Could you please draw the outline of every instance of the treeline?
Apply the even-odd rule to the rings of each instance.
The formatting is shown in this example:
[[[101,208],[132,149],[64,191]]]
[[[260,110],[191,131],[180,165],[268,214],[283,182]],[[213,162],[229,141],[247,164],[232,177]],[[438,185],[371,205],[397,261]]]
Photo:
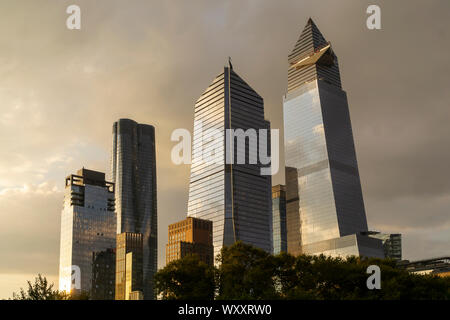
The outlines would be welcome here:
[[[48,282],[47,278],[39,274],[38,274],[33,283],[31,281],[27,281],[27,288],[25,289],[21,288],[18,293],[13,293],[12,300],[89,300],[89,293],[83,292],[78,294],[74,293],[68,293],[54,289],[54,284]]]
[[[273,256],[260,249],[238,242],[232,246],[223,248],[218,258],[218,267],[210,266],[201,261],[195,254],[170,263],[155,274],[155,286],[158,296],[162,299],[179,299],[186,300],[207,299],[224,299],[228,300],[241,299],[257,300],[262,299],[304,299],[333,300],[364,299],[391,300],[404,299],[412,300],[419,299],[450,299],[450,278],[441,278],[437,276],[412,274],[397,267],[395,260],[383,259],[363,259],[352,257],[345,259],[320,256],[309,256],[303,255],[296,257],[286,253]],[[369,265],[376,265],[380,267],[381,275],[381,289],[368,289],[367,280],[370,275],[366,273]]]

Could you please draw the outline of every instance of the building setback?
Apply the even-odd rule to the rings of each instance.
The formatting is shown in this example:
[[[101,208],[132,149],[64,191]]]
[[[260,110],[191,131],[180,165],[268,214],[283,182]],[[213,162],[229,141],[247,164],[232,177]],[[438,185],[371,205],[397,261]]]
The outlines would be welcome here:
[[[211,221],[190,217],[182,221],[169,225],[168,230],[168,237],[169,241],[166,247],[166,264],[189,255],[196,254],[204,262],[212,266],[214,262],[214,248],[212,242],[212,234],[213,226]]]
[[[65,190],[64,203],[61,218],[60,257],[59,280],[59,290],[68,292],[73,291],[78,293],[82,291],[90,293],[92,285],[94,266],[92,258],[115,248],[116,217],[114,210],[114,184],[105,180],[105,174],[103,173],[82,168],[75,174],[68,176],[65,181]],[[109,283],[97,282],[100,286],[109,287]]]
[[[342,90],[337,56],[333,52],[330,42],[326,40],[310,18],[288,59],[289,64],[288,75],[288,89],[283,101],[284,133],[287,197],[288,252],[295,254],[323,254],[335,256],[345,256],[350,255],[384,257],[380,240],[361,235],[360,233],[368,230],[354,144],[346,93]]]
[[[144,299],[149,300],[156,298],[153,287],[153,277],[157,270],[157,202],[156,179],[155,134],[154,126],[143,124],[139,124],[129,119],[121,119],[113,124],[113,134],[111,160],[111,178],[117,187],[115,192],[116,200],[117,226],[117,234],[125,232],[141,233],[143,237],[143,289]]]
[[[248,159],[250,156],[248,143],[238,149],[240,143],[234,143],[234,148],[227,148],[225,141],[225,129],[256,130],[260,141],[259,129],[270,129],[270,123],[264,119],[264,108],[263,99],[235,72],[231,65],[226,66],[196,102],[195,107],[193,145],[193,155],[189,189],[188,216],[209,220],[213,221],[213,235],[214,255],[219,254],[222,247],[240,241],[271,252],[271,175],[261,175],[261,169],[264,165],[259,161],[253,165],[248,160],[243,164],[237,164],[238,151]],[[204,161],[195,154],[199,152],[214,154],[216,161]],[[214,139],[207,133],[213,130],[219,131],[219,138]],[[226,161],[226,155],[232,154],[235,162]],[[265,141],[263,148],[270,150],[270,141]]]

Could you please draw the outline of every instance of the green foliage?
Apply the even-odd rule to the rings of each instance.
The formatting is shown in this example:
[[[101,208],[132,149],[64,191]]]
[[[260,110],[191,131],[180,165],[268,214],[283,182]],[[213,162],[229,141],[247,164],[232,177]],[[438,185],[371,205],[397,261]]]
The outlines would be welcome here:
[[[13,299],[16,300],[64,300],[68,299],[68,295],[66,293],[57,291],[53,289],[54,284],[49,284],[47,279],[39,274],[35,279],[34,284],[31,283],[31,281],[27,281],[28,287],[26,291],[22,288],[20,289],[19,293],[13,293]]]
[[[155,288],[162,298],[166,300],[178,299],[185,300],[210,300],[214,298],[215,288],[215,271],[214,267],[208,265],[199,259],[198,255],[190,255],[184,258],[169,263],[164,269],[158,271],[155,277]]]
[[[274,271],[275,265],[273,256],[264,251],[238,241],[235,245],[223,248],[221,254],[217,257],[217,261],[221,264],[218,270],[219,290],[218,299],[272,299],[277,297],[273,280],[271,276]]]
[[[89,300],[89,295],[87,292],[75,293],[70,294],[53,289],[54,285],[53,283],[49,284],[48,280],[39,273],[35,280],[33,284],[31,281],[27,281],[28,288],[27,288],[26,292],[22,287],[18,293],[13,293],[13,300]]]
[[[209,267],[203,264],[196,257],[187,257],[173,262],[156,274],[156,288],[164,299],[214,299],[267,299],[366,300],[391,300],[450,299],[450,278],[441,278],[437,276],[412,274],[397,267],[395,260],[351,257],[345,259],[322,256],[313,256],[301,255],[297,257],[284,253],[273,256],[260,249],[238,242],[232,246],[224,247],[217,259],[219,268]],[[381,289],[368,290],[366,281],[370,275],[365,272],[370,265],[378,265],[381,271]]]

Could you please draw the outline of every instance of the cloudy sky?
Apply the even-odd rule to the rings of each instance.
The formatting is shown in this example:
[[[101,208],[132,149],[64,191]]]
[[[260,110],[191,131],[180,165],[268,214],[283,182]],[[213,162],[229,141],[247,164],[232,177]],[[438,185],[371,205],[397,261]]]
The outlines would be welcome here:
[[[450,125],[449,91],[450,1],[353,1],[251,0],[217,1],[81,0],[0,0],[0,298],[6,298],[40,272],[57,283],[59,251],[60,215],[63,197],[64,177],[83,166],[100,171],[108,171],[112,123],[119,118],[126,117],[155,126],[157,135],[158,210],[159,228],[159,266],[163,266],[168,224],[186,216],[189,166],[176,166],[170,162],[170,133],[177,128],[192,129],[194,103],[224,65],[228,56],[232,56],[234,68],[265,100],[266,117],[272,122],[272,127],[282,129],[282,99],[287,83],[287,58],[308,18],[312,17],[339,57],[343,88],[347,90],[369,226],[373,230],[403,233],[404,258],[411,260],[450,254]],[[382,30],[368,30],[365,26],[367,5],[378,3],[382,11]],[[65,25],[66,9],[69,4],[79,4],[82,14],[81,31],[68,30]],[[275,176],[274,183],[284,183],[283,173]]]

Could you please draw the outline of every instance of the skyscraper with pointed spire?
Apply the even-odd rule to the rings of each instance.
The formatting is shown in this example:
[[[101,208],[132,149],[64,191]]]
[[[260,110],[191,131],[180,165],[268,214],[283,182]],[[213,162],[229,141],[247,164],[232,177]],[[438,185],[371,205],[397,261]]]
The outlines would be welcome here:
[[[382,250],[380,242],[360,234],[368,229],[357,163],[346,93],[342,89],[338,61],[330,43],[326,40],[310,17],[292,52],[288,57],[289,66],[288,73],[288,89],[283,101],[287,198],[287,224],[288,252],[295,254],[324,254],[334,256],[345,256],[350,255],[383,257]]]
[[[197,101],[195,107],[193,146],[193,155],[189,189],[188,216],[209,220],[213,222],[213,235],[214,255],[216,256],[224,245],[231,245],[239,240],[271,252],[271,175],[261,175],[261,169],[264,165],[259,162],[251,164],[248,160],[251,156],[249,146],[250,140],[248,136],[240,136],[245,140],[243,144],[236,143],[227,145],[225,133],[227,129],[235,130],[240,128],[246,133],[248,129],[256,131],[258,150],[255,154],[260,154],[260,138],[259,129],[270,129],[270,123],[264,119],[264,106],[262,97],[251,88],[233,69],[230,62],[210,85]],[[238,152],[245,155],[246,163],[226,161],[226,156],[232,154],[234,159]],[[263,148],[270,150],[270,140]],[[211,155],[215,160],[207,159]]]

